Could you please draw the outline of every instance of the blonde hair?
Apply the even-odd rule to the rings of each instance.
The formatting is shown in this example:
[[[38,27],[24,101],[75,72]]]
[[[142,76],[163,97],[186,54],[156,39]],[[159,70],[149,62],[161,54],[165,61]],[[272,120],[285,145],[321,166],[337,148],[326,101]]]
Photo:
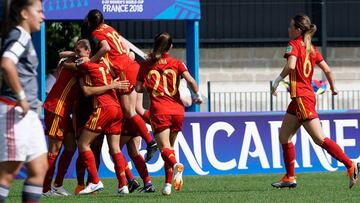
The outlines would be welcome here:
[[[312,54],[314,53],[314,49],[311,42],[314,35],[317,30],[317,29],[316,25],[311,23],[311,21],[309,17],[303,14],[299,14],[294,17],[293,18],[295,28],[297,28],[301,30],[303,38],[303,40],[305,44],[306,52],[307,54],[311,53]]]

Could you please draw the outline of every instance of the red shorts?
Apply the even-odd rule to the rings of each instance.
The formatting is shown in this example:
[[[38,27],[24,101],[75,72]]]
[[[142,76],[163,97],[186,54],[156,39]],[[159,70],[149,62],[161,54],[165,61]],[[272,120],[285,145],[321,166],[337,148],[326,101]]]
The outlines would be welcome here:
[[[297,116],[299,122],[304,122],[302,121],[310,120],[316,118],[318,118],[318,115],[315,109],[316,101],[315,96],[307,96],[303,97],[300,97],[292,98],[292,100],[289,105],[287,111],[287,113]]]
[[[122,136],[129,136],[133,137],[140,136],[140,132],[139,134],[138,130],[134,129],[134,128],[129,121],[130,120],[126,120],[123,124],[121,135]]]
[[[69,115],[64,117],[55,114],[55,113],[45,110],[44,113],[45,130],[45,134],[54,139],[62,141],[64,139],[64,135],[65,135],[69,132],[73,132],[73,125],[72,120]]]
[[[151,116],[150,123],[152,127],[153,134],[159,133],[163,131],[168,128],[170,128],[170,132],[172,133],[181,131],[184,115],[169,115],[163,114],[161,115],[155,115]]]
[[[115,135],[120,134],[122,125],[122,112],[120,107],[116,106],[103,106],[105,107],[101,107],[94,109],[90,117],[86,123],[84,127],[85,128],[93,132],[102,133],[109,135]]]
[[[140,65],[135,61],[133,61],[131,60],[126,63],[122,64],[122,65],[124,68],[119,69],[121,70],[119,76],[120,80],[128,80],[130,84],[128,88],[125,90],[119,90],[120,94],[121,95],[128,94],[132,92],[136,84],[138,71],[139,71]]]

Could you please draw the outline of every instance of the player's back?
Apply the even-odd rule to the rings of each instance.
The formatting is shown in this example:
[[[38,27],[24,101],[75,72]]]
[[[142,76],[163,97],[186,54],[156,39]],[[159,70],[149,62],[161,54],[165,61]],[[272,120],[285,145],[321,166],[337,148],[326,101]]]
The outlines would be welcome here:
[[[180,99],[180,96],[178,90],[180,79],[182,73],[187,70],[185,65],[180,61],[174,58],[167,54],[164,54],[158,62],[153,65],[149,66],[141,67],[146,73],[142,73],[144,79],[144,83],[150,95],[150,99],[151,103],[150,108],[150,112],[153,114],[171,114],[175,115],[184,113],[184,107]],[[145,67],[146,71],[143,69]]]
[[[291,97],[314,95],[311,83],[314,71],[315,65],[323,60],[322,56],[317,50],[315,46],[313,46],[314,52],[312,53],[307,53],[306,50],[305,44],[302,39],[302,37],[298,38],[290,41],[285,56],[286,57],[293,55],[297,57],[295,70],[290,71],[290,91]]]
[[[127,52],[125,47],[122,43],[120,39],[120,34],[112,27],[106,24],[101,24],[92,34],[94,38],[98,41],[98,43],[104,40],[106,40],[110,47],[110,51],[106,54],[105,58],[106,58],[112,63],[117,60],[121,57],[127,58]]]

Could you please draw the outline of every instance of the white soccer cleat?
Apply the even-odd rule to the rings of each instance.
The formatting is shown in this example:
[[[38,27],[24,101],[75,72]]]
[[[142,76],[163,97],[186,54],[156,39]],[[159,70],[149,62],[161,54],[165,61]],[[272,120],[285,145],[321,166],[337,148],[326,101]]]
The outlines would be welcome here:
[[[55,193],[52,189],[44,193],[41,194],[45,197],[61,196],[60,195],[56,193]]]
[[[60,196],[70,196],[71,194],[62,186],[58,187],[54,186],[52,187],[52,191]]]
[[[81,190],[79,193],[79,195],[85,195],[90,194],[94,192],[103,190],[104,187],[102,182],[100,180],[97,184],[91,183],[87,184],[89,185],[84,188],[86,189]]]
[[[118,188],[118,194],[122,195],[129,194],[129,191],[128,186],[123,186],[122,188]]]
[[[177,191],[181,190],[182,186],[183,186],[183,182],[182,175],[184,168],[183,164],[180,163],[176,163],[174,166],[174,175],[175,173],[173,181],[174,189]]]
[[[170,195],[171,193],[171,186],[173,186],[169,183],[165,183],[162,190],[162,194],[165,195]]]

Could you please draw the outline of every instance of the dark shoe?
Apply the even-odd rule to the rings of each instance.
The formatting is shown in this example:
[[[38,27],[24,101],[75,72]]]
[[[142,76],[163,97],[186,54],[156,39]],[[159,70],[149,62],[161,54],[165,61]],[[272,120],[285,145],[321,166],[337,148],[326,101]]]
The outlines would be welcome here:
[[[128,188],[130,193],[134,192],[136,189],[140,187],[140,185],[136,180],[136,179],[133,180],[128,183]]]
[[[147,151],[146,157],[145,158],[145,162],[148,162],[155,154],[158,148],[157,145],[158,144],[154,141],[153,140],[151,144],[150,142],[146,149]]]
[[[154,193],[155,191],[155,187],[151,184],[147,184],[147,185],[143,187],[140,191],[140,193]]]

